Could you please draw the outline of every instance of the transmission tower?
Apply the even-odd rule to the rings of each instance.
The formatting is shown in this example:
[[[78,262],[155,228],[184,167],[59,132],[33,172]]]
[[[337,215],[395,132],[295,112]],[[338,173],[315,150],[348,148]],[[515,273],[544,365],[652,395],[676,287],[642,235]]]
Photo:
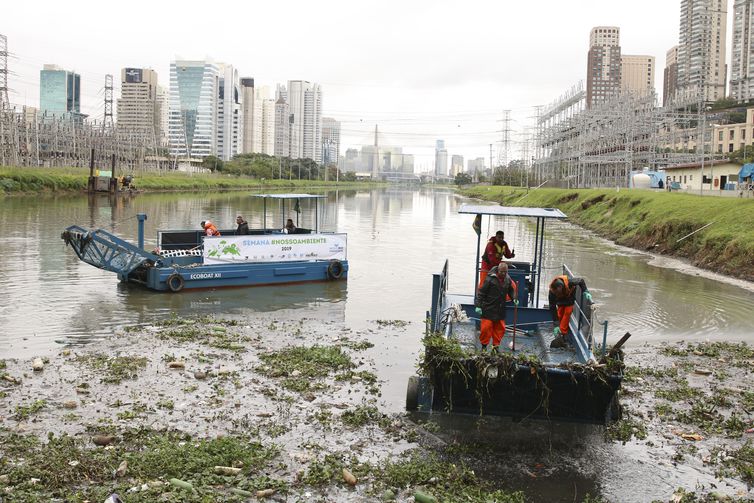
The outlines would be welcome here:
[[[0,34],[0,108],[9,107],[8,76],[8,62],[7,39],[5,35]]]
[[[507,167],[510,148],[510,137],[511,129],[510,127],[511,119],[510,115],[512,110],[504,110],[502,123],[503,123],[501,143],[501,147],[498,153],[498,162],[500,166]]]
[[[102,126],[102,131],[114,129],[113,114],[113,76],[110,74],[105,75],[104,109],[104,114]]]

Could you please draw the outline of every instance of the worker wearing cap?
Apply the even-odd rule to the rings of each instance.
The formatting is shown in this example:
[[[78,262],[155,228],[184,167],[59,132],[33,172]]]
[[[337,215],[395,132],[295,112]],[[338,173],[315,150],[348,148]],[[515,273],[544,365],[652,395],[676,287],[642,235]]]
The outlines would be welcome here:
[[[492,341],[492,351],[496,352],[503,338],[506,328],[505,323],[506,301],[512,299],[514,304],[518,305],[515,284],[508,274],[508,267],[506,263],[502,263],[490,269],[477,293],[475,312],[481,316],[480,331],[480,340],[483,352]]]
[[[501,263],[503,257],[508,259],[515,258],[515,249],[512,252],[504,238],[504,231],[497,231],[495,235],[489,239],[481,259],[480,279],[479,286],[481,287],[489,271],[494,267]]]
[[[561,348],[567,345],[565,337],[569,329],[569,324],[575,301],[576,288],[580,287],[584,297],[589,302],[593,301],[591,294],[588,290],[584,279],[580,278],[569,277],[565,275],[555,277],[549,286],[549,308],[551,312],[554,325],[554,334],[555,338],[551,343],[551,348]]]
[[[248,224],[241,215],[238,215],[236,219],[237,226],[236,235],[248,235],[249,233],[249,228]]]
[[[213,223],[209,221],[202,221],[201,226],[206,236],[211,237],[216,236],[220,236],[221,234]]]

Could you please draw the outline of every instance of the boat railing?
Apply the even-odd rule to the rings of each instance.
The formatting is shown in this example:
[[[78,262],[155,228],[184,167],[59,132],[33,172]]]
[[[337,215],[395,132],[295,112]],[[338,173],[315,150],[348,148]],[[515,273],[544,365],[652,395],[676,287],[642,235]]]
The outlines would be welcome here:
[[[591,306],[584,296],[584,292],[577,286],[574,297],[575,299],[573,315],[572,313],[570,324],[575,337],[578,348],[584,359],[587,360],[591,357],[591,348],[593,344],[593,323]],[[574,277],[572,271],[565,265],[563,265],[563,273],[569,277]]]
[[[433,332],[439,331],[440,327],[440,317],[444,296],[448,286],[448,273],[449,263],[446,259],[441,273],[437,274],[433,274],[432,292],[432,296],[430,318],[430,327]]]

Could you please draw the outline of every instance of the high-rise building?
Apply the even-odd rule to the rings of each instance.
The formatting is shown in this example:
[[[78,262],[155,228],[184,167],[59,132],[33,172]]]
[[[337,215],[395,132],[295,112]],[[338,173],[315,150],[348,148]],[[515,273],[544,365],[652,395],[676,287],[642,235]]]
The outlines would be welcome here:
[[[655,71],[655,57],[647,55],[621,55],[621,93],[629,93],[635,96],[645,96],[654,93]]]
[[[322,165],[336,164],[339,158],[340,136],[340,123],[332,118],[324,117],[322,120]]]
[[[463,156],[459,155],[452,155],[451,159],[451,163],[450,176],[455,177],[459,173],[463,172],[464,160]]]
[[[242,145],[243,125],[241,114],[243,96],[238,71],[231,65],[219,64],[220,72],[218,91],[217,146],[217,155],[225,162],[241,152]]]
[[[290,141],[290,157],[295,158],[308,158],[320,163],[322,159],[321,140],[322,119],[321,115],[322,105],[322,93],[321,88],[318,84],[300,80],[288,81],[287,92],[287,100],[289,107],[289,112],[293,118]]]
[[[160,145],[166,145],[169,143],[168,136],[169,112],[169,91],[163,86],[157,85],[156,97],[159,111],[160,133],[158,140]]]
[[[56,65],[45,64],[40,72],[40,109],[42,113],[62,117],[77,118],[81,117],[80,110],[81,82],[79,74],[64,70]]]
[[[751,36],[754,29],[754,0],[734,0],[733,31],[731,53],[730,97],[740,102],[751,100],[754,96],[754,70],[752,66],[754,62],[754,37]]]
[[[274,155],[278,157],[290,157],[290,138],[293,118],[290,113],[290,109],[285,97],[284,86],[282,93],[279,85],[277,93],[277,99],[275,103],[275,116],[274,139]]]
[[[669,106],[675,97],[677,87],[678,75],[678,54],[679,46],[675,46],[666,52],[666,65],[664,70],[663,83],[663,106]]]
[[[243,153],[263,153],[269,155],[274,155],[275,113],[275,100],[270,99],[269,90],[267,86],[256,87],[253,78],[242,78],[241,83],[243,98]]]
[[[471,159],[467,161],[467,172],[473,176],[477,176],[485,170],[485,159],[482,157],[480,157],[475,159]]]
[[[676,97],[695,103],[701,98],[704,102],[713,102],[725,97],[726,77],[727,0],[681,0],[680,30],[678,56],[678,80]]]
[[[121,73],[121,96],[117,103],[117,129],[119,135],[123,135],[134,141],[144,142],[148,144],[160,144],[162,136],[161,104],[158,99],[158,75],[153,69],[133,68],[122,68]]]
[[[210,61],[200,60],[196,61],[177,60],[171,62],[170,73],[169,122],[168,128],[170,152],[171,156],[195,158],[201,158],[211,155],[217,155],[217,114],[220,72],[218,66]]]
[[[586,107],[590,108],[596,105],[612,99],[621,93],[621,60],[620,31],[619,27],[599,26],[591,29],[588,57]]]
[[[435,177],[448,177],[448,154],[445,148],[445,144],[444,140],[436,140],[435,161]]]

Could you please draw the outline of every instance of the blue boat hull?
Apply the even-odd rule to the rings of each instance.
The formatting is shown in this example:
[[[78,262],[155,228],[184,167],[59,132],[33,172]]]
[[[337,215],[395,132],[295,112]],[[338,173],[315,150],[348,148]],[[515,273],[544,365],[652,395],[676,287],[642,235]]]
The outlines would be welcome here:
[[[348,273],[348,261],[339,261],[342,266],[340,273],[335,278],[330,269],[331,261],[303,261],[295,262],[243,263],[211,265],[192,264],[192,267],[152,267],[141,271],[137,270],[127,276],[118,275],[121,281],[141,284],[152,290],[161,291],[179,291],[191,289],[210,289],[228,287],[241,287],[323,281],[346,280]],[[181,288],[174,288],[179,284]],[[180,276],[180,280],[174,278]]]

